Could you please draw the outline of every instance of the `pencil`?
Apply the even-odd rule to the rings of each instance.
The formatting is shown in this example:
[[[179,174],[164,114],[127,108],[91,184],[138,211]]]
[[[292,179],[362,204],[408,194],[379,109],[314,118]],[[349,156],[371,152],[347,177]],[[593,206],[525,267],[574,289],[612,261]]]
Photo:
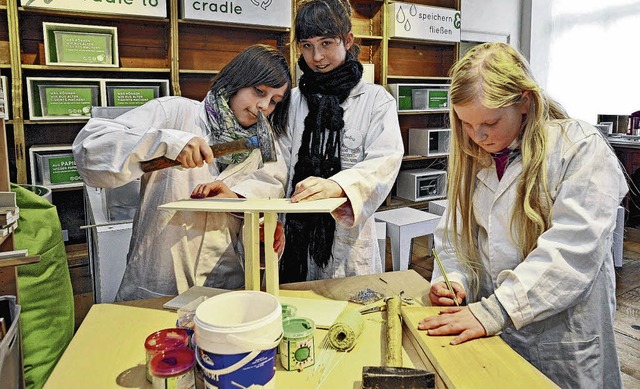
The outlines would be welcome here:
[[[432,250],[435,259],[443,277],[447,287],[449,290],[454,296],[453,300],[457,307],[458,306],[459,306],[455,292],[448,278],[443,265],[439,258],[439,257],[434,247]]]

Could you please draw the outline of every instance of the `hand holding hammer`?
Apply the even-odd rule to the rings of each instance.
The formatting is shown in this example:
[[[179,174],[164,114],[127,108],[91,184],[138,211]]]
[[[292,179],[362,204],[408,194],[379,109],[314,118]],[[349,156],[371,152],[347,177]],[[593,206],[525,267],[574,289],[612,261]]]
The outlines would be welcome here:
[[[241,138],[233,141],[208,145],[204,139],[199,137],[195,137],[190,140],[175,160],[170,159],[164,156],[141,162],[141,168],[145,173],[180,165],[189,168],[200,166],[205,162],[210,165],[214,157],[218,157],[229,154],[259,149],[262,156],[263,162],[271,162],[277,160],[271,125],[262,112],[259,111],[256,127],[257,131],[256,135],[246,138]]]

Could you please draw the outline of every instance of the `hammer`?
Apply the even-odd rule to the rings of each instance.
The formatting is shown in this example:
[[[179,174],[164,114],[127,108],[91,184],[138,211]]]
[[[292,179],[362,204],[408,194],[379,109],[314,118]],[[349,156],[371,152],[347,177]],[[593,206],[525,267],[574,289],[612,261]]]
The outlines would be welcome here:
[[[386,345],[387,351],[385,355],[384,366],[380,367],[376,366],[364,366],[362,377],[362,389],[435,389],[435,373],[420,369],[408,368],[403,367],[402,356],[402,322],[401,311],[402,297],[397,295],[391,297],[386,300],[387,319],[386,334]]]
[[[228,142],[210,145],[215,157],[226,155],[239,152],[250,151],[254,149],[259,149],[261,153],[263,162],[272,162],[277,160],[275,147],[271,125],[262,112],[259,110],[256,128],[257,134],[248,138],[243,138]],[[162,156],[146,161],[140,163],[142,171],[146,173],[170,167],[181,165],[179,161]]]

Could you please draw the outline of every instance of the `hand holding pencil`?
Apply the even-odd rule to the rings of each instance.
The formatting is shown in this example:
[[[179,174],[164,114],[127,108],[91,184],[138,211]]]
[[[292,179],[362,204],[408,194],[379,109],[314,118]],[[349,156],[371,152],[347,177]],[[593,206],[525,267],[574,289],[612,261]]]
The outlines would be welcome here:
[[[429,299],[433,305],[442,306],[450,306],[454,305],[459,306],[466,296],[466,292],[462,286],[455,282],[450,282],[445,270],[435,249],[433,249],[434,261],[438,267],[444,279],[444,282],[432,284],[429,295]]]

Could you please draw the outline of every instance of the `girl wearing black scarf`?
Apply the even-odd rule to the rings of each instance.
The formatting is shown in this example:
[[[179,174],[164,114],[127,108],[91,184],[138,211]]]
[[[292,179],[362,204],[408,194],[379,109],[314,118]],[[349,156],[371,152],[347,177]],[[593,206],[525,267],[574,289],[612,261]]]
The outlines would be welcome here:
[[[289,149],[289,177],[288,194],[293,202],[334,197],[346,197],[348,201],[331,214],[288,214],[285,227],[286,245],[280,264],[281,283],[288,282],[369,274],[383,271],[376,238],[373,214],[389,193],[397,175],[403,154],[403,148],[394,100],[381,86],[367,83],[362,80],[363,67],[357,58],[358,51],[351,28],[349,2],[339,0],[306,0],[299,5],[295,23],[295,36],[302,52],[298,64],[303,72],[298,88],[293,91],[288,133]]]

